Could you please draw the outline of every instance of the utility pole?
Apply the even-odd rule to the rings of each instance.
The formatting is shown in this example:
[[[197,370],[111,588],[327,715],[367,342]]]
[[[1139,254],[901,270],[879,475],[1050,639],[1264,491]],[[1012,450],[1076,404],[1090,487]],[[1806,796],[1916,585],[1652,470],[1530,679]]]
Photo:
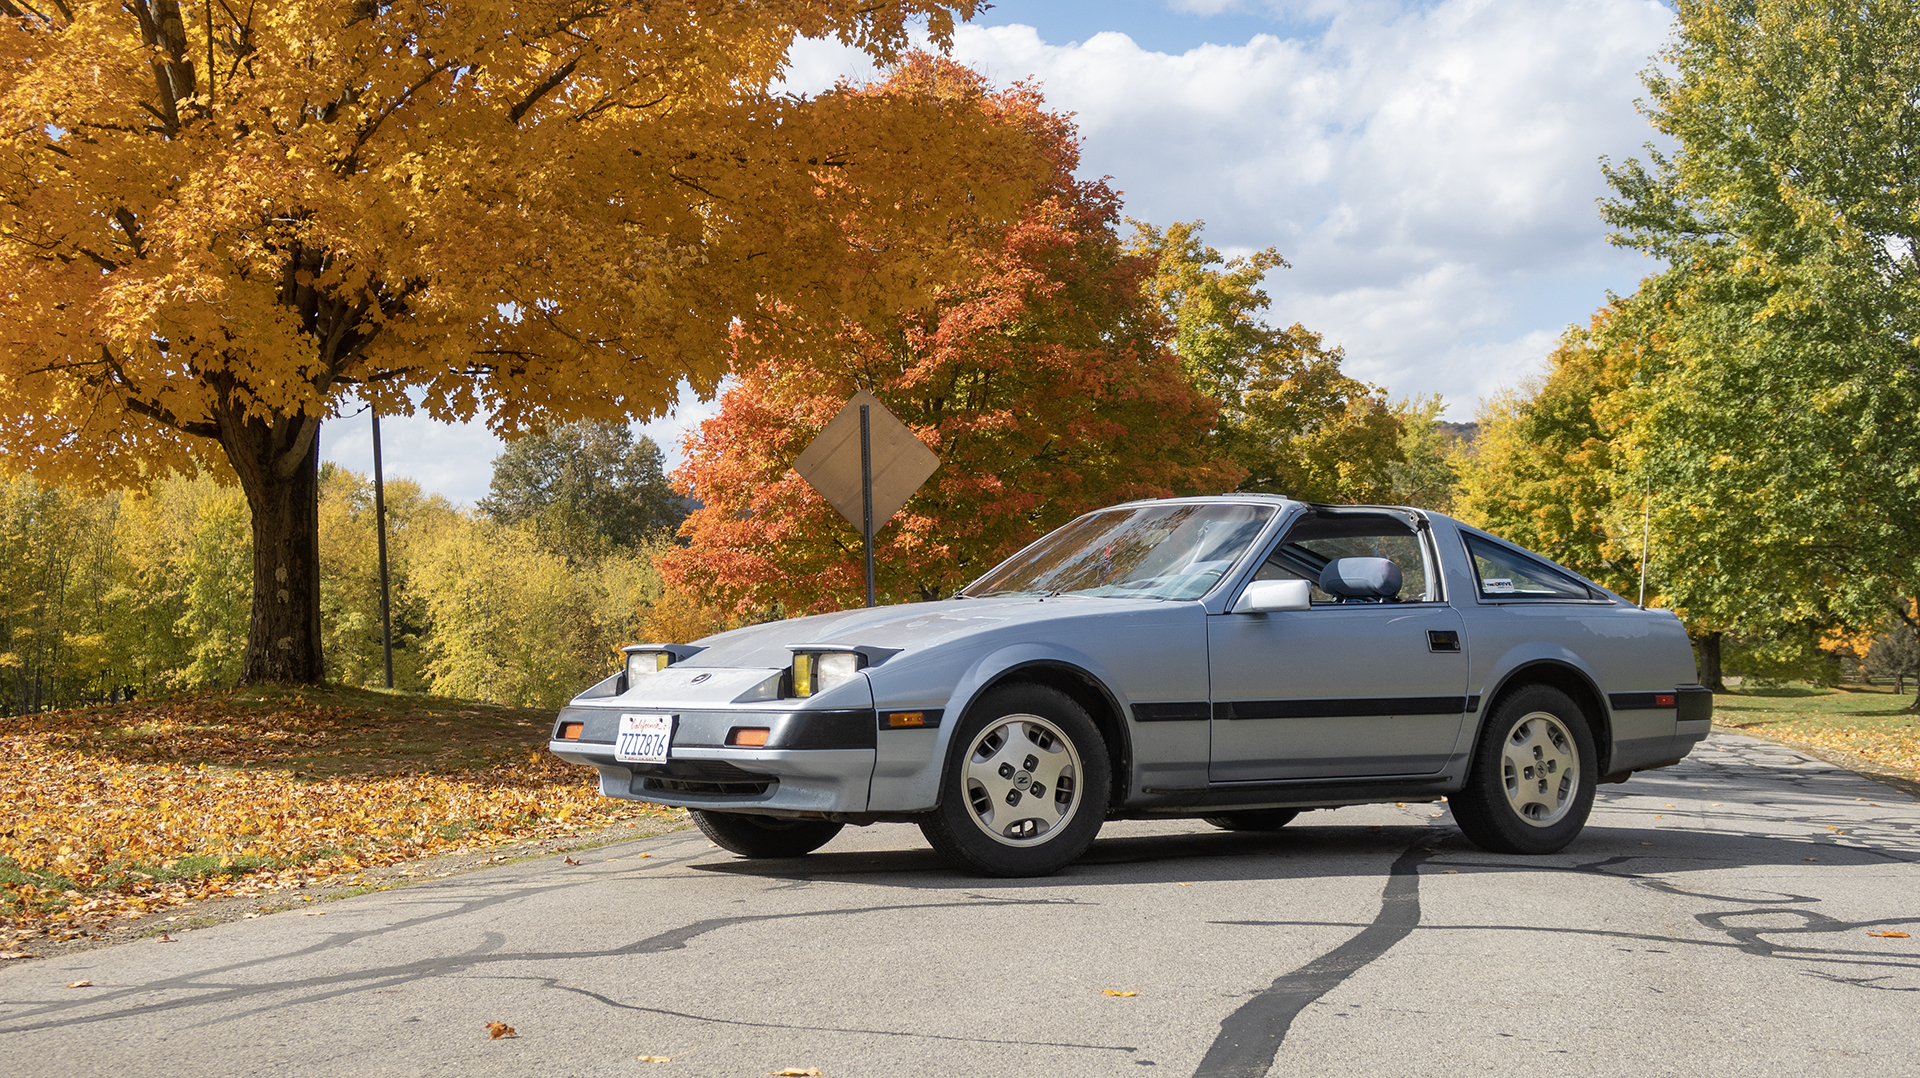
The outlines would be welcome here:
[[[380,429],[377,410],[370,406],[372,429],[375,504],[377,523],[377,538],[380,603],[384,665],[384,686],[389,689],[394,688],[386,516],[384,506],[383,479]]]

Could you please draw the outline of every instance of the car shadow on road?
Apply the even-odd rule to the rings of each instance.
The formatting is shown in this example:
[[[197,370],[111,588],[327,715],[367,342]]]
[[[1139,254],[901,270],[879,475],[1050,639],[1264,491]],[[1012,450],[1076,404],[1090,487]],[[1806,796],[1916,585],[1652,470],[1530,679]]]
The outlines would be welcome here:
[[[685,866],[699,871],[791,881],[840,881],[920,889],[970,891],[1170,883],[1242,882],[1339,877],[1386,878],[1394,860],[1413,846],[1430,852],[1428,872],[1448,866],[1461,873],[1560,871],[1600,871],[1619,876],[1776,867],[1804,870],[1920,862],[1917,851],[1847,844],[1844,833],[1827,840],[1677,827],[1652,828],[1589,826],[1574,844],[1559,854],[1543,856],[1505,855],[1481,851],[1453,827],[1298,825],[1273,833],[1196,832],[1189,834],[1117,835],[1098,839],[1086,855],[1054,876],[1031,879],[1000,879],[970,875],[946,865],[929,849],[820,851],[804,858],[718,861]]]

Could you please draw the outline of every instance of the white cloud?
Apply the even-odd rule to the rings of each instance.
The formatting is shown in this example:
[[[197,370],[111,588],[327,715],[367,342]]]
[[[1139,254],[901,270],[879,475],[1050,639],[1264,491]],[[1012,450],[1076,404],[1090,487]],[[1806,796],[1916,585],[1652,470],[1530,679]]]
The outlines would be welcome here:
[[[1205,45],[1176,55],[1143,48],[1123,33],[1094,33],[1075,44],[1049,44],[1027,25],[961,26],[953,53],[1003,85],[1030,75],[1041,79],[1051,108],[1075,113],[1084,137],[1082,175],[1112,175],[1132,216],[1157,222],[1206,219],[1208,241],[1230,253],[1276,245],[1295,267],[1269,276],[1273,322],[1304,324],[1347,348],[1349,370],[1400,395],[1442,392],[1455,419],[1470,418],[1478,398],[1534,374],[1561,331],[1655,268],[1640,256],[1608,247],[1594,201],[1606,193],[1596,159],[1631,156],[1654,135],[1634,109],[1642,71],[1666,38],[1672,15],[1658,0],[1404,0],[1179,0],[1175,7],[1200,14],[1272,12],[1302,37],[1261,35],[1235,46]],[[484,495],[497,442],[477,424],[453,428],[397,419],[385,422],[389,474],[412,476],[464,503]],[[792,52],[785,86],[805,93],[877,74],[868,58],[835,44],[802,40]],[[366,439],[343,422],[328,426],[323,453],[361,471],[371,467]],[[677,463],[681,435],[713,409],[685,401],[676,418],[644,428]]]
[[[1638,255],[1608,247],[1594,201],[1606,193],[1596,159],[1634,155],[1653,134],[1634,108],[1639,76],[1666,37],[1672,14],[1655,0],[1612,0],[1543,4],[1527,0],[1448,0],[1432,4],[1298,2],[1260,5],[1190,0],[1176,6],[1202,13],[1259,8],[1318,21],[1318,38],[1255,37],[1240,46],[1205,45],[1176,55],[1144,49],[1124,34],[1100,33],[1076,44],[1054,45],[1022,25],[961,27],[953,54],[1003,84],[1032,75],[1042,81],[1050,107],[1075,113],[1084,139],[1082,175],[1111,175],[1131,215],[1157,223],[1205,218],[1208,240],[1227,251],[1277,246],[1294,267],[1269,276],[1273,321],[1303,323],[1347,347],[1350,370],[1399,394],[1442,392],[1457,418],[1471,413],[1477,397],[1533,373],[1562,329],[1600,306],[1608,288],[1626,292],[1653,267]],[[805,71],[831,69],[833,47],[807,42]]]

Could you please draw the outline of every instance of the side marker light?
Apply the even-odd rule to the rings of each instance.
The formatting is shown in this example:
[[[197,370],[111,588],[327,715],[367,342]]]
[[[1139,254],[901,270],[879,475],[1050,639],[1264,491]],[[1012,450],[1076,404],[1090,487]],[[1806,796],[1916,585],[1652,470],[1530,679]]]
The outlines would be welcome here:
[[[924,727],[924,712],[915,712],[897,712],[889,713],[888,718],[889,728]]]

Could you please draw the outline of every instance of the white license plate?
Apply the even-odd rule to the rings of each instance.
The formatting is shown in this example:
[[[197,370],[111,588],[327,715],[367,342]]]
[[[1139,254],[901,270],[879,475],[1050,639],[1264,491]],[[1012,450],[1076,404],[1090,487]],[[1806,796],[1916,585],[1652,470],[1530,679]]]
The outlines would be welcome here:
[[[615,759],[621,762],[662,764],[667,763],[673,726],[673,716],[662,714],[622,714],[616,738]]]

